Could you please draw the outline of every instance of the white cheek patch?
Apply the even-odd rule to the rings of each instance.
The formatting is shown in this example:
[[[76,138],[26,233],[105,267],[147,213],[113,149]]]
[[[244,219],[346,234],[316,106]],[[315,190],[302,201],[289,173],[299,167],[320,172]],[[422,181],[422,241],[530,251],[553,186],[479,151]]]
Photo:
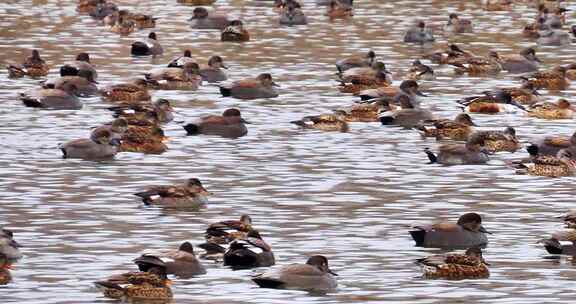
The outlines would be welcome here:
[[[309,120],[308,120],[304,122],[306,125],[311,125],[309,126],[314,125],[314,122]]]
[[[161,196],[159,195],[153,195],[149,197],[151,198],[149,199],[155,200],[160,199]]]

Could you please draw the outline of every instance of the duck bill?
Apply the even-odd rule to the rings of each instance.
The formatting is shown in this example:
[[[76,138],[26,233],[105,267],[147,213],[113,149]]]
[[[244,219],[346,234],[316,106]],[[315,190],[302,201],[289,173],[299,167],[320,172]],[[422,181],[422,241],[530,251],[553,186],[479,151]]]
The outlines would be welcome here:
[[[418,90],[419,91],[414,92],[416,93],[416,95],[425,97],[429,96],[425,94]]]
[[[272,81],[271,85],[276,87],[280,87],[277,83],[273,82]]]
[[[510,103],[514,106],[524,111],[527,111],[525,107],[517,102],[513,100],[513,101]]]
[[[537,57],[535,56],[533,57],[534,61],[541,63],[543,62]]]
[[[230,68],[226,65],[222,64],[219,66],[224,69],[228,69]]]
[[[479,232],[485,233],[488,234],[494,234],[488,231],[482,226],[480,226]]]
[[[338,274],[329,269],[328,268],[327,272],[334,276],[338,276]]]
[[[16,248],[20,248],[22,247],[19,243],[14,240],[10,240],[9,245],[12,247]]]
[[[241,121],[242,123],[247,124],[253,124],[251,122],[247,121],[246,120],[242,118]]]

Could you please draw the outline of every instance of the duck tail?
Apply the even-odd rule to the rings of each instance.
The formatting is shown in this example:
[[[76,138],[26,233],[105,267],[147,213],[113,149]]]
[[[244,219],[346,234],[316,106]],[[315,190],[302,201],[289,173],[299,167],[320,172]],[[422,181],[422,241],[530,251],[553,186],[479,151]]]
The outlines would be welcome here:
[[[437,157],[429,148],[425,148],[424,152],[425,152],[428,157],[430,161],[430,164],[437,163]]]
[[[40,108],[43,107],[43,104],[37,100],[29,97],[26,97],[22,96],[21,99],[23,103],[26,107]]]
[[[221,93],[223,97],[229,97],[233,94],[231,94],[231,89],[223,86],[219,86],[220,90],[220,94]]]
[[[190,123],[182,127],[186,130],[188,136],[189,135],[195,135],[199,134],[199,128],[196,124]]]
[[[136,42],[134,42],[131,46],[131,54],[134,56],[143,56],[150,55],[150,48],[145,43],[138,41]]]
[[[64,159],[68,158],[67,151],[61,146],[59,146],[59,148],[61,151],[63,155],[62,156],[63,160]]]
[[[307,126],[306,125],[304,121],[302,120],[298,120],[294,121],[290,121],[290,123],[303,127]]]
[[[416,243],[417,244],[415,245],[420,247],[424,245],[425,236],[426,232],[425,230],[411,230],[409,232],[411,236]]]
[[[394,123],[394,117],[392,116],[387,115],[385,116],[381,116],[379,119],[382,125],[390,125]]]
[[[260,287],[263,288],[278,288],[282,286],[283,282],[275,279],[262,277],[255,277],[251,279],[254,282]]]
[[[225,253],[226,249],[223,247],[217,244],[209,242],[206,243],[204,243],[196,246],[204,250],[209,254],[221,253]]]

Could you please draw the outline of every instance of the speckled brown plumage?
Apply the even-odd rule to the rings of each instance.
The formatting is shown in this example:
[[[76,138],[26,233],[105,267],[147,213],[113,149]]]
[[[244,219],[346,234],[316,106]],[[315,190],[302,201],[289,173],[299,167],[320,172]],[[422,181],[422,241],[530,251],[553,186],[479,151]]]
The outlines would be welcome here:
[[[564,90],[568,87],[570,83],[566,78],[566,67],[558,66],[553,69],[549,71],[543,71],[534,73],[525,77],[520,77],[525,81],[531,84],[534,88],[539,89],[543,88],[551,90]]]
[[[383,112],[397,109],[396,105],[391,107],[387,102],[379,100],[371,103],[355,104],[348,108],[338,109],[334,111],[334,114],[341,120],[348,122],[379,122],[379,115]]]
[[[139,101],[147,101],[151,100],[151,97],[146,86],[146,80],[138,80],[133,83],[118,84],[110,86],[102,91],[102,95],[105,100],[111,102],[122,101],[126,102]]]
[[[547,102],[535,104],[529,109],[528,115],[534,117],[542,119],[573,119],[574,111],[570,102],[564,99],[561,99],[556,103]]]
[[[418,127],[424,137],[436,137],[437,140],[448,139],[462,141],[466,141],[472,132],[472,128],[473,124],[469,115],[465,114],[459,114],[454,120],[442,119],[430,121],[430,125],[425,124]]]
[[[300,120],[291,122],[305,129],[313,129],[325,131],[332,131],[347,132],[349,129],[348,125],[346,121],[342,120],[337,116],[332,114],[321,114],[323,115],[311,116],[307,116]]]
[[[418,263],[422,265],[424,277],[428,279],[449,279],[453,280],[468,279],[476,279],[489,277],[489,271],[482,257],[481,250],[478,248],[471,248],[464,254],[437,255],[418,260]]]

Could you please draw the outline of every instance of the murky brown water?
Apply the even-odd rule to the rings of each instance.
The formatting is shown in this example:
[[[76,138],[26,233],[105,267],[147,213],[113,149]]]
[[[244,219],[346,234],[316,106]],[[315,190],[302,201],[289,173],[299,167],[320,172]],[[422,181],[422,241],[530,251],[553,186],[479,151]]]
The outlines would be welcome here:
[[[450,303],[463,302],[515,303],[522,302],[573,303],[576,273],[571,258],[548,259],[536,241],[562,225],[552,217],[573,206],[574,178],[551,179],[516,175],[503,161],[524,156],[525,152],[497,155],[485,166],[447,167],[430,165],[422,149],[438,145],[434,140],[424,140],[414,131],[372,124],[353,123],[349,134],[299,131],[288,122],[304,115],[326,112],[355,100],[336,91],[333,63],[343,56],[372,49],[386,62],[399,81],[411,61],[426,52],[418,46],[400,44],[403,30],[418,16],[425,14],[441,23],[449,12],[462,8],[461,15],[476,18],[476,33],[449,39],[481,53],[494,49],[515,52],[534,43],[519,37],[522,24],[531,21],[536,11],[520,4],[511,12],[486,13],[471,1],[359,1],[354,19],[330,23],[313,1],[305,1],[309,26],[279,27],[269,1],[218,0],[217,9],[245,20],[254,40],[245,44],[221,44],[218,32],[190,30],[186,22],[194,8],[176,4],[175,0],[117,1],[120,6],[161,17],[156,30],[166,54],[157,59],[129,57],[129,43],[148,34],[145,30],[121,39],[90,18],[75,13],[75,1],[46,0],[0,2],[0,63],[20,60],[28,48],[38,48],[53,68],[73,59],[78,52],[89,51],[97,65],[102,85],[139,75],[168,61],[188,47],[201,62],[215,53],[226,58],[231,78],[251,77],[262,72],[271,72],[281,86],[281,97],[270,100],[241,101],[220,97],[216,86],[205,86],[196,92],[155,92],[153,96],[174,99],[179,121],[237,106],[251,123],[248,136],[235,140],[204,136],[186,137],[180,123],[167,124],[170,151],[161,155],[119,154],[116,160],[102,163],[61,159],[57,144],[88,135],[89,128],[112,119],[100,98],[85,99],[85,108],[78,111],[44,111],[22,107],[16,93],[37,86],[40,80],[8,79],[6,73],[0,73],[1,126],[0,183],[1,187],[0,224],[14,230],[26,256],[17,265],[11,285],[0,287],[0,303],[107,303],[90,283],[114,272],[132,269],[131,261],[142,249],[175,247],[185,239],[199,244],[206,224],[250,213],[276,253],[278,264],[304,261],[306,255],[319,253],[329,256],[333,270],[339,272],[339,291],[322,297],[303,292],[259,289],[249,281],[253,270],[235,271],[208,262],[208,275],[174,282],[175,303],[378,303],[386,301],[401,303]],[[414,260],[438,250],[415,248],[407,232],[410,224],[440,218],[453,219],[470,210],[483,213],[488,228],[494,232],[485,257],[492,264],[490,279],[470,281],[421,280]],[[197,175],[214,194],[207,209],[199,212],[173,211],[142,207],[133,194],[149,184],[178,181]],[[424,102],[440,115],[452,117],[459,111],[454,100],[497,86],[513,86],[519,82],[512,76],[501,73],[496,79],[455,77],[449,67],[441,67],[438,80],[421,83],[430,96]],[[572,134],[575,124],[570,121],[540,121],[517,114],[473,116],[480,126],[496,128],[515,126],[523,143],[545,134]],[[546,67],[574,60],[574,46],[537,48]],[[573,89],[560,94],[572,99]],[[440,36],[436,48],[447,40]]]

